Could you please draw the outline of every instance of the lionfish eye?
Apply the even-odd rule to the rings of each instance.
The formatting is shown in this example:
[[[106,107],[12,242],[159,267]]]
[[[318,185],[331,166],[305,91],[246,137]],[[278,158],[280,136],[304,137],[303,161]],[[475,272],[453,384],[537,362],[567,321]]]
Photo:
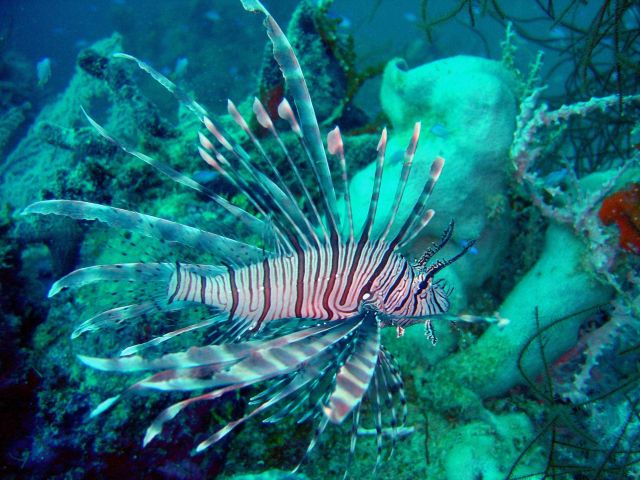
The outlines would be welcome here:
[[[418,286],[419,290],[423,290],[427,288],[429,281],[428,283],[428,279],[425,279],[419,283]]]

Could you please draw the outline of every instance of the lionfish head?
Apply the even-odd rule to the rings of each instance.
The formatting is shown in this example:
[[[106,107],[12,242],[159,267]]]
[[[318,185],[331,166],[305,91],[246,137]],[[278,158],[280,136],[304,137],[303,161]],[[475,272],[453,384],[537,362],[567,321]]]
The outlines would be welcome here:
[[[432,258],[444,247],[451,238],[454,227],[453,219],[444,232],[438,243],[433,243],[427,250],[413,265],[416,274],[413,283],[413,297],[416,303],[423,307],[415,310],[424,314],[416,316],[403,316],[385,315],[382,322],[383,326],[396,326],[399,336],[403,335],[405,328],[417,323],[424,322],[426,336],[435,344],[436,339],[431,322],[431,317],[444,314],[448,311],[450,304],[449,297],[453,290],[444,279],[435,279],[436,275],[442,270],[456,261],[469,251],[475,245],[475,240],[468,242],[460,252],[448,259],[440,259],[431,263]]]
[[[420,273],[417,277],[415,294],[418,298],[426,301],[432,296],[436,295],[446,301],[446,306],[443,304],[442,308],[438,308],[442,314],[447,311],[449,306],[447,298],[451,292],[453,288],[447,288],[446,282],[441,279],[435,281],[435,277],[439,272],[459,259],[469,251],[475,245],[475,240],[467,242],[461,251],[454,256],[448,259],[442,259],[430,264],[430,260],[446,245],[451,238],[454,228],[454,222],[452,219],[438,243],[433,243],[414,265],[414,266]]]

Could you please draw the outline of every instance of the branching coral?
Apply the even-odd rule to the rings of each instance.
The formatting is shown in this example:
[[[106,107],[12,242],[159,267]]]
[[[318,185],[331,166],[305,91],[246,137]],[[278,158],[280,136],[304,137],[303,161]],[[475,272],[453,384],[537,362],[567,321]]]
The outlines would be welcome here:
[[[565,384],[558,384],[557,365],[552,365],[549,356],[547,338],[555,335],[563,323],[570,322],[575,314],[558,318],[544,327],[540,326],[537,310],[535,316],[537,331],[525,344],[519,355],[518,367],[530,390],[540,403],[542,410],[537,409],[531,413],[540,417],[542,426],[535,436],[525,447],[506,479],[526,478],[514,475],[516,467],[521,464],[527,453],[542,445],[547,453],[546,466],[539,474],[546,478],[637,478],[640,460],[636,446],[640,430],[638,374],[628,371],[622,374],[621,368],[625,351],[616,352],[616,368],[604,367],[599,386],[594,390],[590,381],[592,368],[598,366],[600,354],[613,343],[611,339],[620,334],[620,330],[633,326],[633,319],[616,316],[606,324],[607,335],[596,334],[588,336],[588,347],[594,349],[594,354],[575,378],[571,390],[567,391]],[[539,381],[527,374],[524,360],[530,352],[536,352],[543,360],[545,366]],[[637,330],[637,322],[631,333]],[[570,399],[569,403],[561,399]]]
[[[612,166],[619,158],[627,156],[632,147],[631,134],[633,123],[628,116],[620,115],[623,110],[623,97],[636,93],[640,87],[640,78],[637,58],[640,53],[640,11],[636,2],[629,0],[608,0],[601,2],[586,2],[575,0],[564,2],[535,0],[516,7],[516,3],[496,0],[458,0],[454,2],[432,2],[421,0],[419,25],[425,32],[428,40],[436,42],[451,28],[463,28],[472,32],[486,42],[495,28],[496,22],[507,26],[530,46],[534,46],[544,51],[547,65],[540,72],[543,82],[552,86],[546,96],[548,102],[554,109],[562,104],[573,104],[591,96],[601,96],[603,92],[615,93],[617,101],[608,112],[592,115],[584,119],[575,118],[564,136],[564,143],[570,147],[565,154],[574,164],[575,171],[581,174]]]
[[[544,135],[546,131],[560,128],[570,117],[585,116],[595,111],[603,111],[617,105],[620,100],[614,95],[602,98],[593,98],[587,101],[563,106],[556,110],[550,110],[545,103],[538,107],[538,98],[542,90],[536,88],[532,94],[522,101],[510,154],[516,174],[516,179],[525,189],[529,197],[545,216],[560,223],[572,226],[577,234],[588,240],[590,254],[587,260],[594,272],[602,276],[605,282],[613,286],[621,295],[625,290],[612,272],[618,249],[609,241],[609,236],[598,219],[597,213],[601,203],[615,188],[617,183],[636,169],[640,161],[640,152],[635,149],[629,158],[621,162],[621,166],[617,169],[592,175],[588,178],[578,179],[572,164],[566,165],[567,185],[563,188],[547,185],[538,172],[543,159],[547,160],[552,146]],[[640,103],[640,94],[623,98],[623,105],[633,105]]]
[[[572,228],[574,237],[585,245],[582,268],[600,280],[603,289],[613,287],[615,294],[612,305],[597,323],[584,331],[577,344],[564,355],[554,369],[557,383],[552,383],[550,363],[545,369],[546,392],[543,396],[550,419],[540,433],[541,439],[548,431],[549,457],[546,473],[555,476],[569,471],[593,474],[593,478],[604,478],[608,474],[623,472],[639,462],[630,446],[637,442],[638,386],[637,367],[627,368],[626,364],[633,363],[630,355],[625,359],[620,351],[636,338],[640,322],[640,281],[636,257],[623,251],[638,252],[640,244],[640,197],[638,183],[628,183],[639,176],[640,151],[614,144],[609,147],[618,156],[611,165],[593,163],[599,168],[581,177],[575,161],[569,159],[581,154],[573,144],[562,146],[557,140],[569,131],[579,135],[569,119],[617,110],[626,123],[638,122],[637,111],[640,95],[612,96],[571,103],[554,110],[537,103],[542,90],[536,89],[522,103],[511,153],[517,181],[531,200],[552,223],[568,225]],[[565,179],[554,185],[549,185],[539,172],[553,157],[562,158],[565,166]],[[616,223],[620,230],[620,240],[616,240],[603,225]],[[568,430],[581,437],[580,441],[561,440],[561,433]],[[606,128],[588,133],[587,140],[606,135]],[[536,336],[543,356],[547,354],[542,339],[543,327]],[[555,395],[572,404],[570,410],[556,400]],[[576,408],[580,408],[588,413],[571,418]],[[604,360],[614,356],[615,369]],[[617,420],[607,419],[615,412],[621,412]],[[539,394],[541,390],[528,381],[534,393]],[[551,324],[549,329],[567,320],[563,318]],[[605,421],[613,424],[617,421],[617,425],[601,428]],[[627,353],[637,350],[638,346],[626,349]],[[571,466],[559,468],[558,464]]]

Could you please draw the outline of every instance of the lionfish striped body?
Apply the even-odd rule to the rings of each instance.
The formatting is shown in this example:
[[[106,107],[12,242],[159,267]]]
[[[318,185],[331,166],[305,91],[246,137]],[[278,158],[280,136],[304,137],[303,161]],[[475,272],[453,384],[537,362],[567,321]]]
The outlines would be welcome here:
[[[430,317],[445,313],[449,306],[448,293],[434,275],[465,253],[471,244],[452,259],[428,263],[451,236],[453,225],[416,263],[409,263],[401,251],[419,235],[434,214],[425,205],[445,162],[436,157],[422,193],[405,221],[398,225],[396,217],[416,151],[420,130],[419,122],[407,149],[395,200],[382,229],[374,229],[387,140],[386,128],[382,133],[378,148],[376,173],[368,211],[362,225],[354,228],[342,140],[337,127],[328,136],[328,152],[338,158],[342,175],[346,213],[341,221],[325,150],[304,78],[289,42],[273,18],[258,0],[241,0],[246,10],[263,13],[275,56],[297,108],[297,115],[284,99],[277,112],[290,125],[306,155],[306,164],[320,188],[320,202],[314,202],[296,164],[262,104],[256,99],[253,108],[258,123],[271,134],[279,146],[308,207],[303,211],[283,177],[234,105],[229,101],[229,114],[247,136],[269,168],[269,175],[258,168],[244,149],[197,103],[171,82],[143,62],[125,54],[115,55],[135,61],[202,121],[208,133],[200,133],[200,155],[217,172],[247,197],[257,215],[241,209],[169,166],[121,143],[86,115],[99,134],[177,182],[207,196],[253,234],[263,237],[271,233],[273,238],[271,251],[231,238],[148,215],[86,202],[66,200],[40,201],[26,208],[26,213],[53,214],[88,220],[97,220],[128,231],[213,254],[219,259],[220,265],[203,265],[177,262],[100,265],[76,270],[53,284],[50,297],[67,288],[77,288],[97,282],[143,282],[150,291],[149,298],[108,310],[86,320],[73,331],[72,339],[87,332],[131,323],[149,313],[179,310],[203,303],[215,310],[211,317],[128,347],[115,358],[78,357],[88,365],[101,370],[124,372],[155,371],[129,388],[204,392],[170,406],[149,426],[144,441],[145,445],[160,433],[163,425],[192,403],[219,398],[225,393],[263,382],[269,386],[251,401],[260,404],[245,416],[226,425],[197,446],[197,452],[209,447],[245,420],[278,405],[282,407],[263,421],[271,422],[298,415],[298,421],[313,417],[319,424],[308,451],[312,449],[328,422],[341,423],[352,414],[351,455],[355,448],[361,405],[366,396],[372,404],[378,440],[378,463],[382,445],[383,411],[388,411],[392,449],[406,415],[402,378],[393,358],[380,343],[380,328],[394,325],[400,334],[406,326],[423,321],[433,342]],[[183,351],[147,357],[139,354],[179,335],[202,328],[212,329],[212,343]],[[101,403],[92,413],[98,416],[122,396],[118,394]]]
[[[168,292],[169,302],[178,301],[198,302],[215,307],[228,313],[231,318],[238,317],[250,321],[250,330],[260,330],[265,323],[284,318],[312,318],[320,320],[343,320],[358,314],[363,301],[375,307],[378,312],[399,317],[422,317],[447,311],[448,297],[442,288],[433,287],[416,294],[425,274],[417,274],[405,258],[392,250],[388,244],[365,244],[348,243],[338,245],[335,251],[332,247],[303,251],[296,255],[265,258],[262,262],[249,265],[236,270],[230,267],[225,273],[210,276],[177,266],[169,284]]]

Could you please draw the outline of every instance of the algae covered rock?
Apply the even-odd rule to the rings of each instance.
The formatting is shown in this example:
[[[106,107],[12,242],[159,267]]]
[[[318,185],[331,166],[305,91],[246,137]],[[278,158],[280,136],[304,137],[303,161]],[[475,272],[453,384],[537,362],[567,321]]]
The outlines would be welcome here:
[[[381,93],[381,103],[394,128],[388,146],[379,207],[383,211],[390,209],[396,194],[397,179],[403,163],[403,155],[416,122],[422,122],[420,142],[410,177],[399,212],[401,218],[409,214],[408,204],[420,194],[428,174],[431,163],[437,155],[445,158],[444,174],[440,178],[429,204],[437,212],[422,238],[417,240],[412,250],[421,252],[438,237],[452,219],[456,222],[453,245],[445,254],[452,255],[467,241],[478,238],[477,248],[483,255],[467,255],[448,271],[450,281],[458,289],[460,297],[452,302],[457,305],[465,301],[464,288],[477,287],[492,274],[506,251],[511,223],[506,197],[509,178],[508,150],[512,140],[516,114],[516,79],[500,62],[468,56],[458,56],[429,63],[408,71],[399,59],[391,61],[385,69]],[[371,190],[375,165],[371,164],[354,177],[351,188],[355,212],[366,212],[369,198],[356,193]],[[466,272],[457,279],[455,273]],[[380,220],[376,226],[383,228]]]
[[[507,477],[513,464],[517,461],[522,447],[534,437],[534,430],[531,422],[524,413],[510,413],[499,415],[490,415],[483,421],[475,421],[455,426],[440,434],[433,453],[437,461],[430,466],[428,478],[445,478],[449,480],[501,480]],[[519,461],[519,466],[512,474],[519,478],[522,474],[530,478],[540,478],[545,475],[535,475],[534,472],[543,472],[545,458],[540,450],[534,449]]]

